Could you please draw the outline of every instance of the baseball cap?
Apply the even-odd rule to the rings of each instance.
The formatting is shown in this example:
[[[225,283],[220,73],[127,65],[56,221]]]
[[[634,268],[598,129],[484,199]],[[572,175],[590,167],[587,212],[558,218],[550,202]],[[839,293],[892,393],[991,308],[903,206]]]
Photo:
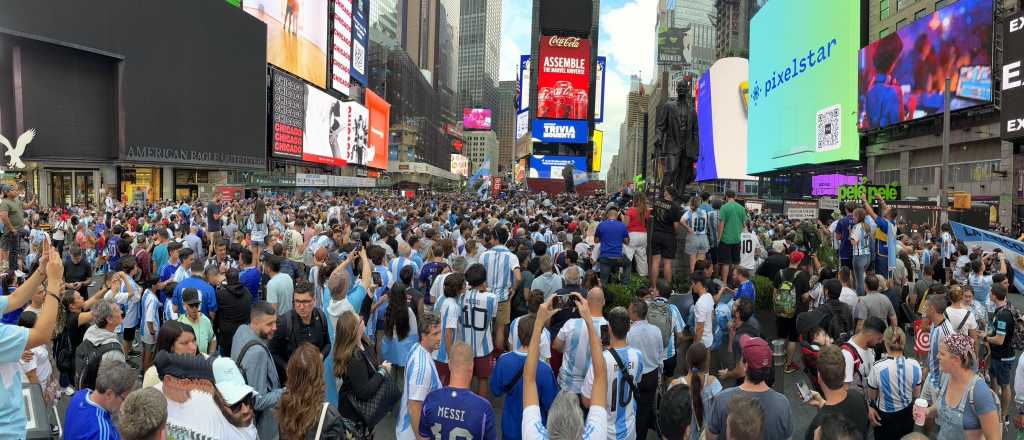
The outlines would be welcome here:
[[[772,355],[771,349],[767,341],[758,337],[752,337],[748,335],[741,335],[740,342],[743,359],[749,368],[754,369],[760,369],[767,368],[771,365]]]
[[[213,372],[217,389],[222,395],[226,403],[230,405],[234,405],[250,394],[255,393],[255,390],[245,382],[245,380],[235,362],[230,358],[221,356],[216,358],[212,363]]]
[[[803,252],[799,251],[794,251],[794,252],[790,254],[789,258],[790,264],[799,264],[804,259],[806,255]]]
[[[188,305],[195,304],[200,304],[201,300],[199,296],[199,291],[194,288],[185,288],[182,292],[182,297],[183,303]]]

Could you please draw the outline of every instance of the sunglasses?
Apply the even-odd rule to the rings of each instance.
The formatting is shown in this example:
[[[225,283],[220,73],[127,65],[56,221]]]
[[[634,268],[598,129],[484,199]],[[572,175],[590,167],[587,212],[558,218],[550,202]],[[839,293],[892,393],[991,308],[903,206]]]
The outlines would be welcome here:
[[[251,393],[242,398],[241,400],[230,406],[231,412],[237,412],[241,410],[243,405],[245,405],[251,408],[253,407],[255,397],[253,393]]]

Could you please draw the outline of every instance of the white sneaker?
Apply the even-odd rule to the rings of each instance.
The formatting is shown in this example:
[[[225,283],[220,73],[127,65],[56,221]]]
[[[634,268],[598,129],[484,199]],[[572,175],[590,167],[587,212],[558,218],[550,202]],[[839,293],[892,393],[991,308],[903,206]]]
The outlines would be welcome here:
[[[63,394],[67,396],[71,396],[74,395],[75,391],[73,387],[69,386],[63,390]]]

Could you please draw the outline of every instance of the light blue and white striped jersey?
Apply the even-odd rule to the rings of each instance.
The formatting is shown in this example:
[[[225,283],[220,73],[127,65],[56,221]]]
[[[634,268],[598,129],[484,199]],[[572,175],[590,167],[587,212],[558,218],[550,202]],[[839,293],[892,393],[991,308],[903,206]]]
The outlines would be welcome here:
[[[677,334],[683,332],[686,328],[686,322],[683,318],[678,308],[673,304],[668,304],[668,308],[671,315],[672,323],[672,333]],[[675,335],[672,335],[669,339],[668,347],[666,348],[664,360],[675,357],[676,350],[675,345]],[[663,298],[656,298],[652,301],[668,302]]]
[[[542,361],[546,361],[551,358],[551,344],[550,333],[546,327],[544,327],[542,335],[539,350],[539,354]],[[511,347],[511,351],[518,351],[522,344],[520,342],[518,335],[518,325],[523,316],[521,316],[514,319],[511,323],[509,330],[509,346]]]
[[[486,251],[481,255],[480,262],[485,267],[486,273],[488,290],[494,293],[497,297],[499,302],[504,302],[509,300],[509,294],[515,280],[513,272],[520,267],[518,257],[503,245],[497,245]]]
[[[387,286],[391,287],[394,283],[400,279],[400,273],[403,268],[407,266],[415,266],[413,260],[402,256],[398,256],[390,261],[388,267],[391,275],[390,282]],[[414,274],[414,279],[417,272]]]
[[[453,333],[453,342],[459,340],[460,330],[460,319],[462,312],[458,298],[446,298],[440,303],[441,305],[439,312],[441,318],[442,330],[440,345],[438,350],[432,353],[433,359],[441,363],[447,364],[447,345],[445,335],[450,329]]]
[[[539,406],[532,405],[524,409],[521,431],[522,430],[522,440],[548,440],[549,436],[542,419]],[[606,438],[607,425],[608,419],[607,412],[604,408],[595,406],[589,409],[581,438],[581,440],[597,440]]]
[[[706,235],[708,228],[708,215],[706,211],[700,209],[696,210],[687,210],[681,219],[693,230],[695,235]]]
[[[614,349],[626,368],[625,372],[620,367],[609,350],[603,352],[604,360],[606,365],[609,407],[608,414],[607,438],[618,440],[636,440],[636,398],[633,394],[627,380],[626,375],[631,376],[634,385],[639,384],[644,366],[642,354],[637,349],[630,347]],[[589,399],[592,395],[593,381],[593,368],[588,368],[582,391],[583,395]]]
[[[385,266],[381,265],[379,266],[374,266],[373,271],[379,274],[381,278],[381,284],[380,288],[389,288],[393,286],[394,281],[391,275],[390,269]]]
[[[490,292],[471,289],[463,296],[462,309],[461,330],[459,340],[465,342],[473,348],[474,356],[479,358],[490,354],[494,348],[492,332],[493,322],[497,312],[497,296]]]
[[[404,388],[395,430],[397,440],[416,440],[415,432],[419,427],[412,427],[412,419],[408,409],[410,400],[423,402],[428,394],[432,391],[442,388],[442,384],[431,356],[420,344],[416,344],[409,356],[405,369]]]
[[[968,278],[969,285],[974,293],[975,300],[985,305],[990,314],[994,309],[993,305],[990,300],[990,296],[993,280],[991,275],[979,275],[975,272],[971,272]]]
[[[556,242],[547,247],[546,253],[553,258],[557,257],[558,253],[564,252],[565,248],[564,243]]]
[[[565,322],[555,340],[561,340],[564,345],[562,352],[564,353],[562,365],[559,372],[558,383],[560,389],[576,393],[580,392],[588,369],[591,363],[589,336],[585,322],[580,318],[575,318]],[[593,317],[593,324],[599,336],[600,334],[600,327],[609,325],[604,317]]]
[[[887,413],[893,413],[903,410],[912,404],[914,400],[914,388],[923,383],[922,368],[916,360],[901,356],[897,358],[887,358],[874,363],[868,378],[868,388],[878,391],[877,406],[880,411]]]

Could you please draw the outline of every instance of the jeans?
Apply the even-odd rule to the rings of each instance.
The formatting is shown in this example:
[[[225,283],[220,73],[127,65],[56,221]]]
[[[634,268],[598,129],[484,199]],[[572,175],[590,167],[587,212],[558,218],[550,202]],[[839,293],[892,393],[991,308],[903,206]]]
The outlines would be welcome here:
[[[858,295],[861,296],[865,295],[865,273],[867,268],[871,261],[871,255],[855,255],[853,258],[853,272],[855,285],[855,289]]]
[[[875,273],[883,276],[887,278],[889,277],[888,256],[875,256]]]
[[[626,263],[625,257],[600,257],[598,260],[598,265],[600,268],[600,278],[602,283],[602,287],[607,287],[612,271],[622,270],[622,275],[621,284],[628,284],[629,280],[630,271]]]

